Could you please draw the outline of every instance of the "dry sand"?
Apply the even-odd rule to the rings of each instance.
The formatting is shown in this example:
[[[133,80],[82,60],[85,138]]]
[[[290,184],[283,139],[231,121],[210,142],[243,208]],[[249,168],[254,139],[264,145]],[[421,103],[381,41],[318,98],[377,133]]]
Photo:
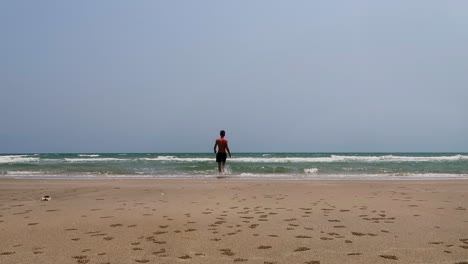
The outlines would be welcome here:
[[[19,180],[1,179],[0,187],[0,264],[19,263],[203,263],[453,263],[468,263],[468,181],[259,181],[227,179],[195,180]],[[51,195],[51,201],[39,201],[43,195]]]

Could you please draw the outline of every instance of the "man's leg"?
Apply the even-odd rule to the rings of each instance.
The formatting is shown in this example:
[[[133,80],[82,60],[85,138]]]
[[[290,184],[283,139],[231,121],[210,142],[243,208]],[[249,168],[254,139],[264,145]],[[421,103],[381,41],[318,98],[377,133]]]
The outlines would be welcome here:
[[[224,173],[225,162],[222,162],[222,172]]]
[[[222,166],[221,162],[218,162],[218,172],[221,173],[222,171]]]

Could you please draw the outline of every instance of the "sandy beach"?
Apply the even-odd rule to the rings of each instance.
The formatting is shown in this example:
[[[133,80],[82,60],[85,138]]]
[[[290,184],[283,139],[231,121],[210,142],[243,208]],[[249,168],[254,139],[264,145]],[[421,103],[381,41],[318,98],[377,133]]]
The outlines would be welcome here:
[[[283,181],[239,180],[227,178],[204,180],[27,180],[0,179],[0,263],[112,263],[314,263],[468,263],[468,181]],[[40,201],[45,194],[51,196],[51,201]]]

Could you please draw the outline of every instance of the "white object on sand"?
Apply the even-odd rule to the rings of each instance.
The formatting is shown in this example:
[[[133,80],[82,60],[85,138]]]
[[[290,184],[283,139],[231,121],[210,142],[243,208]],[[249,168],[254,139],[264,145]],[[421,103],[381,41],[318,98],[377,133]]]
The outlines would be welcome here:
[[[41,201],[50,201],[51,199],[51,197],[47,195],[45,197],[44,195],[41,199]]]

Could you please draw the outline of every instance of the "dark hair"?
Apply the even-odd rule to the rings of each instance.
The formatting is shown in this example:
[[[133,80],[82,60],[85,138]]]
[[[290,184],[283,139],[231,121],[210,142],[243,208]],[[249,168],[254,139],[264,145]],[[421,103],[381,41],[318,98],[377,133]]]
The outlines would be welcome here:
[[[223,137],[225,136],[225,131],[223,130],[220,131],[220,136]]]

